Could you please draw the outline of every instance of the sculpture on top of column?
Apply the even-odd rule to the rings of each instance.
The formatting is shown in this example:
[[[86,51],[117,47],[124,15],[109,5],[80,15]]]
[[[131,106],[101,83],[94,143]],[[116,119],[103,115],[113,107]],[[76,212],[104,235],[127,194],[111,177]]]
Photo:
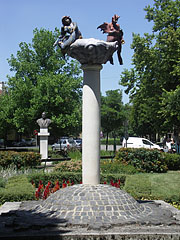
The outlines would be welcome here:
[[[108,41],[99,40],[94,38],[82,39],[82,35],[78,28],[76,23],[72,22],[71,18],[68,16],[63,16],[62,21],[63,26],[61,29],[61,33],[60,35],[54,44],[54,46],[59,46],[64,57],[65,57],[65,53],[66,54],[73,58],[77,60],[82,64],[90,64],[88,65],[97,64],[104,64],[108,61],[113,64],[112,54],[116,51],[118,51],[118,57],[121,65],[122,63],[122,59],[120,55],[121,49],[121,45],[123,42],[122,37],[123,33],[118,24],[117,25],[118,16],[114,15],[111,25],[105,23],[98,27],[102,29],[103,31],[108,33]],[[107,30],[105,30],[106,26],[107,24]]]
[[[78,28],[77,24],[74,22],[72,22],[72,20],[69,16],[66,16],[62,17],[62,22],[63,26],[61,28],[61,33],[60,35],[54,44],[54,46],[58,45],[61,49],[63,56],[65,56],[70,45],[77,39],[81,39],[82,37],[82,35]]]
[[[119,16],[115,14],[112,18],[112,22],[110,23],[105,22],[96,28],[98,29],[100,28],[103,33],[108,33],[107,38],[107,42],[113,42],[117,41],[118,43],[118,47],[117,51],[118,59],[121,66],[123,63],[121,55],[121,52],[122,44],[126,43],[125,42],[123,39],[123,33],[122,29],[121,29],[119,24],[117,24],[118,19],[120,18]],[[112,54],[109,59],[110,63],[113,64],[113,61]]]

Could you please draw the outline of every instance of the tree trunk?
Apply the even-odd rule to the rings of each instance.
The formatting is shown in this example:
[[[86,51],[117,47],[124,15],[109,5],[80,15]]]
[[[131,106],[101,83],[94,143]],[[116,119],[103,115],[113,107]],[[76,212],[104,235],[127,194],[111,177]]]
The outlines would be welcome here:
[[[106,151],[108,151],[108,132],[106,135]]]
[[[114,149],[114,155],[116,151],[116,136],[114,136],[114,147],[113,145]]]

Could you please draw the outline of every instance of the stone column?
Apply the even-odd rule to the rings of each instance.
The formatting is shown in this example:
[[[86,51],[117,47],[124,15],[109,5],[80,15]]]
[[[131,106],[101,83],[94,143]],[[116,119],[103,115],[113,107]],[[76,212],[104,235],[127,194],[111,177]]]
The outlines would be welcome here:
[[[92,38],[88,39],[78,39],[73,43],[69,47],[67,54],[81,63],[84,74],[83,95],[83,109],[82,148],[82,168],[83,172],[82,174],[83,184],[96,185],[100,183],[100,71],[102,68],[102,64],[104,64],[112,58],[112,54],[118,49],[118,42],[107,42],[99,40]]]
[[[48,128],[40,128],[40,133],[38,133],[38,136],[40,136],[40,150],[41,158],[44,159],[48,159],[48,138],[50,134],[48,131]]]
[[[95,185],[100,183],[100,71],[102,68],[102,64],[95,64],[91,65],[85,64],[81,67],[84,73],[83,90],[83,107],[82,138],[82,166],[83,174],[82,176],[83,180],[83,184],[88,184]]]

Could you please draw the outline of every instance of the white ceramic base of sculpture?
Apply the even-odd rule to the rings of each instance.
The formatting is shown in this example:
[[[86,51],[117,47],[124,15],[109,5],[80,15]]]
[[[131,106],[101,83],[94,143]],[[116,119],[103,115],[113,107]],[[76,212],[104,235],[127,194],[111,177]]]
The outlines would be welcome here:
[[[107,42],[100,40],[92,38],[88,38],[90,39],[78,39],[72,44],[71,44],[67,54],[73,58],[77,59],[81,64],[105,64],[109,59],[112,54],[116,51],[118,47],[118,43],[116,42]]]
[[[100,70],[102,69],[102,65],[98,64],[99,65],[81,65],[84,73],[83,92],[83,114],[82,141],[82,154],[83,184],[87,184],[96,185],[100,183]]]

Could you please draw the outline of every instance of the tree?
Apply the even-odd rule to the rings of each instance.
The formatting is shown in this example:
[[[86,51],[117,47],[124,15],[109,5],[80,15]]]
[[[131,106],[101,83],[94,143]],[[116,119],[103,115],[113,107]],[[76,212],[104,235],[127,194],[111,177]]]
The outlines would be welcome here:
[[[7,133],[11,130],[13,129],[13,124],[12,120],[13,114],[13,109],[11,99],[9,95],[7,94],[2,94],[4,95],[0,95],[0,128],[0,136],[4,139],[5,147],[7,143]]]
[[[154,25],[152,34],[144,34],[144,38],[137,34],[133,34],[133,42],[131,46],[134,51],[132,61],[134,68],[130,70],[126,70],[122,73],[120,84],[126,87],[126,93],[130,94],[131,102],[133,106],[132,113],[134,117],[134,131],[136,127],[136,133],[140,135],[148,134],[151,136],[156,133],[160,133],[166,131],[165,114],[162,115],[163,99],[165,96],[164,92],[174,91],[179,85],[180,63],[180,29],[179,27],[180,23],[179,19],[180,13],[180,0],[154,0],[154,4],[153,7],[148,6],[144,9],[147,13],[145,18],[149,21],[153,21]]]
[[[102,104],[101,105],[101,124],[103,132],[106,133],[106,149],[107,151],[108,141],[108,137],[110,133],[112,133],[115,141],[116,137],[118,134],[123,125],[124,114],[123,110],[124,111],[122,100],[122,91],[118,89],[116,90],[112,90],[106,91],[106,96],[102,96],[101,99]]]
[[[9,61],[10,69],[16,73],[13,77],[9,77],[8,82],[8,96],[4,96],[3,105],[7,105],[11,102],[11,110],[6,119],[11,119],[10,125],[16,129],[21,134],[32,134],[33,130],[37,128],[36,120],[41,117],[42,112],[46,111],[49,118],[51,118],[53,122],[50,128],[51,132],[58,136],[65,134],[76,134],[80,132],[81,122],[80,106],[81,104],[81,84],[82,78],[80,75],[81,71],[79,67],[79,63],[66,57],[66,59],[63,58],[60,49],[54,49],[53,44],[59,33],[57,29],[53,32],[43,29],[34,29],[34,36],[31,44],[23,43],[19,45],[20,49],[17,53],[17,56],[11,55]]]

